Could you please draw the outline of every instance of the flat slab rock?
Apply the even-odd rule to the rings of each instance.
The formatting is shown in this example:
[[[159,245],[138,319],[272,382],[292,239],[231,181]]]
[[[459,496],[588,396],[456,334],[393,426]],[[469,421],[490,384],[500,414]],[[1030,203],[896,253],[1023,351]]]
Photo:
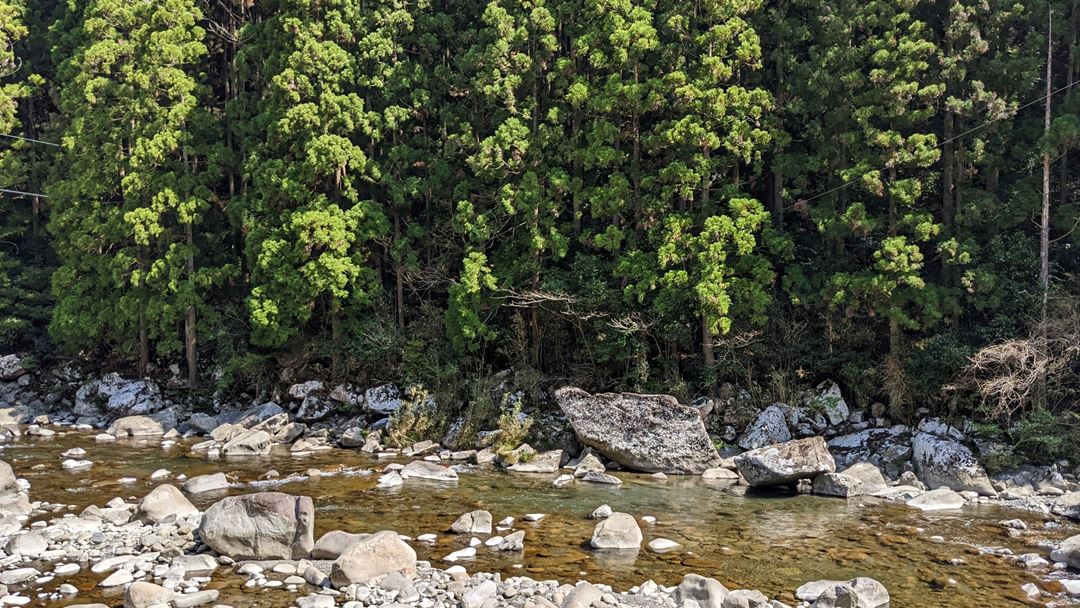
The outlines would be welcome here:
[[[556,400],[573,427],[579,441],[626,468],[647,472],[660,472],[672,474],[699,474],[710,468],[719,466],[721,460],[709,437],[698,410],[679,403],[674,397],[667,395],[644,395],[629,393],[610,393],[592,394],[575,387],[564,387],[556,391]]]

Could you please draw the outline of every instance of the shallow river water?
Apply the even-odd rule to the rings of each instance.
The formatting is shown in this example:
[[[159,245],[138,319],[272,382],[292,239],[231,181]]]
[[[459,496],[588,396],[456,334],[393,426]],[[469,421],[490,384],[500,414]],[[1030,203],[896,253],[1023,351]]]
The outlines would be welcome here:
[[[190,476],[223,470],[235,482],[232,494],[268,489],[312,496],[316,509],[316,536],[335,528],[358,533],[390,529],[409,536],[438,532],[437,544],[413,543],[419,558],[447,568],[440,558],[467,545],[468,538],[444,533],[461,513],[476,509],[490,510],[496,522],[510,515],[526,533],[524,553],[500,553],[480,546],[477,558],[460,562],[471,572],[488,571],[571,583],[583,579],[624,590],[650,579],[671,586],[689,571],[716,578],[730,588],[756,588],[775,598],[794,603],[793,589],[806,581],[870,576],[881,581],[891,592],[894,607],[968,607],[1040,605],[1027,599],[1019,586],[1030,581],[1053,593],[1056,584],[1041,580],[1049,573],[1026,571],[1009,559],[982,552],[979,548],[1007,548],[1015,553],[1048,553],[1047,544],[1080,532],[1076,526],[1035,514],[985,506],[929,514],[869,498],[843,499],[775,494],[746,494],[743,489],[714,485],[695,476],[655,480],[646,475],[618,473],[624,482],[620,487],[579,482],[564,488],[551,487],[552,475],[509,473],[486,467],[461,472],[458,483],[412,481],[392,490],[376,489],[376,476],[364,473],[387,464],[353,450],[334,450],[298,457],[279,447],[268,457],[210,460],[192,453],[186,440],[164,451],[157,441],[120,440],[114,443],[95,443],[92,433],[71,432],[44,439],[23,438],[0,447],[0,456],[31,482],[31,499],[73,505],[75,514],[90,504],[102,505],[115,496],[137,500],[162,481],[149,481],[150,473],[160,468]],[[585,547],[595,524],[587,515],[604,502],[617,511],[656,518],[656,524],[641,523],[646,543],[656,536],[676,540],[683,548],[670,553],[604,554]],[[241,590],[242,578],[219,569],[213,585],[224,592],[219,602],[239,606],[284,606],[289,601],[278,594]],[[74,602],[102,599],[116,606],[119,598],[94,589],[98,578],[84,570],[74,583],[83,591]],[[61,451],[81,446],[95,465],[87,471],[67,472],[60,467]],[[1028,523],[1030,529],[1013,539],[998,522],[1016,517]],[[275,483],[256,483],[271,468],[284,478]],[[320,479],[307,479],[302,473],[313,466],[326,472]],[[210,495],[192,500],[203,509],[222,495]],[[525,513],[546,513],[538,523],[522,522]],[[131,485],[117,482],[124,476],[139,480]]]

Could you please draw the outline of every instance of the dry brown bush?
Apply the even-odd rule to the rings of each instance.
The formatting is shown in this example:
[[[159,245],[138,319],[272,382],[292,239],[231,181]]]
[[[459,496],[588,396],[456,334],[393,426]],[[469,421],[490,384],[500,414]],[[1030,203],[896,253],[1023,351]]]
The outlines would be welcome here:
[[[1046,320],[1038,324],[1027,337],[996,343],[979,350],[971,359],[954,384],[946,389],[976,396],[983,408],[991,417],[1006,420],[1041,403],[1045,389],[1045,405],[1051,409],[1057,409],[1074,404],[1080,387],[1080,298],[1070,294],[1052,299]]]

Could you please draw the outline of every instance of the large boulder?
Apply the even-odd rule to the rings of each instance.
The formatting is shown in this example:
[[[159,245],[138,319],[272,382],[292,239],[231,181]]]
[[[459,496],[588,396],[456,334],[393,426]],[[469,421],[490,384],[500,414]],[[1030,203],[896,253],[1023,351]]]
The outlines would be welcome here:
[[[926,432],[917,432],[912,441],[913,463],[920,480],[932,489],[946,487],[959,491],[973,491],[985,496],[993,496],[997,495],[984,469],[969,448],[958,441]]]
[[[156,487],[140,501],[136,510],[132,516],[132,520],[155,524],[187,517],[197,516],[200,512],[176,487],[168,484],[163,484]]]
[[[593,448],[609,459],[625,467],[641,471],[681,474],[699,474],[720,464],[720,457],[712,443],[698,410],[679,403],[673,396],[605,393],[593,395],[576,387],[563,387],[555,392],[559,405],[568,418],[580,442]]]
[[[314,546],[313,530],[314,510],[311,498],[304,496],[298,497],[279,492],[263,492],[224,498],[213,505],[205,512],[199,530],[202,541],[217,553],[236,559],[268,560],[273,559],[299,559],[308,557]]]
[[[643,538],[641,530],[633,516],[625,513],[616,512],[597,523],[589,544],[594,548],[599,549],[622,550],[639,550]]]
[[[349,546],[332,564],[330,577],[333,585],[339,589],[354,584],[366,584],[379,577],[395,572],[409,578],[416,574],[416,553],[411,547],[401,540],[396,532],[382,531],[357,541]]]
[[[745,450],[750,450],[774,444],[788,441],[792,438],[788,425],[786,407],[782,404],[776,403],[762,410],[748,426],[744,434],[738,441],[738,445]]]
[[[752,487],[764,487],[789,484],[801,479],[811,479],[821,474],[835,472],[835,463],[822,437],[812,437],[759,448],[744,453],[734,458],[738,471]]]

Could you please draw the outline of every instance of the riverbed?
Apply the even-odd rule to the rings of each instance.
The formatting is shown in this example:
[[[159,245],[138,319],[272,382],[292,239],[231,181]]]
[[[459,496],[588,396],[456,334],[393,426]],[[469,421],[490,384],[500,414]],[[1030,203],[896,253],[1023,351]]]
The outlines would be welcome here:
[[[649,580],[672,586],[689,572],[715,578],[730,588],[758,589],[769,596],[795,605],[794,589],[807,581],[868,576],[883,582],[897,607],[934,606],[969,607],[1037,605],[1019,588],[1030,581],[1051,592],[1057,591],[1050,570],[1026,570],[1001,553],[1049,555],[1049,545],[1080,532],[1080,527],[1065,520],[988,505],[974,505],[958,511],[927,513],[872,498],[841,499],[779,493],[747,493],[746,488],[705,481],[695,475],[658,480],[646,474],[614,473],[625,483],[616,486],[578,482],[563,488],[552,487],[550,474],[509,473],[492,467],[460,466],[458,482],[407,481],[401,488],[378,489],[375,472],[394,460],[380,460],[353,450],[334,449],[298,456],[279,446],[268,456],[239,459],[209,458],[191,451],[192,439],[162,449],[160,439],[97,443],[92,432],[64,431],[50,438],[19,438],[0,447],[0,456],[31,483],[30,500],[67,504],[75,514],[89,505],[103,505],[116,496],[135,501],[160,483],[176,483],[175,476],[225,472],[233,483],[228,494],[275,490],[314,498],[316,536],[333,529],[367,533],[389,528],[403,535],[439,534],[435,544],[412,542],[419,558],[445,568],[444,556],[467,545],[469,537],[450,534],[446,530],[460,514],[477,509],[490,510],[495,521],[513,516],[517,528],[526,530],[525,552],[507,553],[480,547],[476,558],[459,562],[471,572],[491,572],[571,583],[586,580],[624,590]],[[586,548],[595,523],[587,517],[601,503],[635,516],[641,523],[646,542],[638,553],[603,553]],[[243,578],[218,569],[213,586],[223,591],[219,603],[237,606],[284,605],[281,597],[259,596],[263,591],[242,589]],[[45,588],[69,581],[81,589],[77,599],[56,604],[101,600],[118,605],[118,595],[96,589],[98,578],[85,571],[72,581],[55,580]],[[76,446],[85,449],[92,468],[68,472],[60,467],[61,453]],[[682,548],[661,555],[643,548],[656,537],[675,540]],[[1012,536],[1000,521],[1019,518],[1029,529]],[[192,502],[203,510],[225,493],[192,496]],[[168,477],[151,481],[152,471],[168,469]],[[537,522],[522,521],[531,512],[545,515]],[[315,479],[304,474],[314,467],[323,473]],[[279,476],[265,479],[271,469]]]

